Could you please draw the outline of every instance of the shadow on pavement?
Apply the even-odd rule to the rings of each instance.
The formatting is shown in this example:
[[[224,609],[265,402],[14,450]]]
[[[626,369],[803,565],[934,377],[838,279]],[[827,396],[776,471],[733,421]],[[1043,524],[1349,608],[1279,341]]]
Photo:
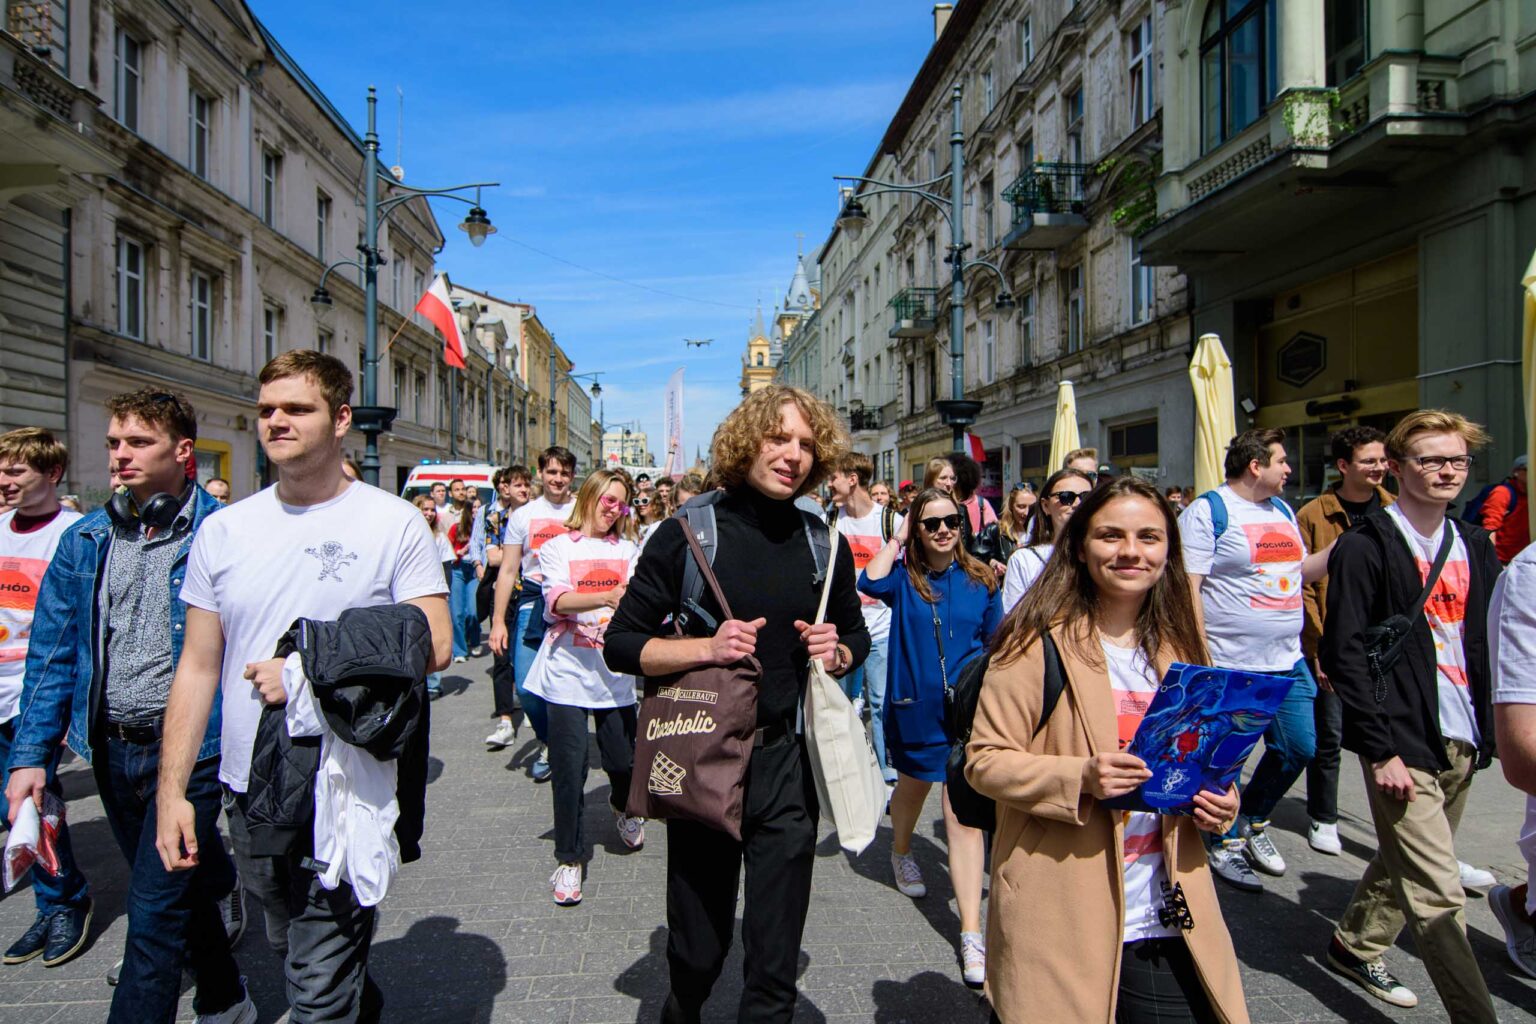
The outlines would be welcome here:
[[[984,1022],[989,1019],[990,1009],[984,997],[946,975],[933,971],[924,971],[905,981],[885,980],[876,981],[871,992],[875,1005],[873,1019],[876,1024],[905,1024],[912,1021],[929,1021],[959,1024],[972,1021]]]
[[[372,945],[368,969],[385,993],[384,1020],[437,1020],[479,1024],[490,1024],[496,996],[507,987],[507,964],[499,944],[486,936],[460,931],[460,921],[455,917],[436,916],[415,922],[404,936]]]
[[[953,887],[949,880],[947,848],[923,835],[921,820],[911,842],[911,851],[920,865],[928,891],[926,896],[911,901],[937,934],[958,949],[960,926],[957,911],[952,907]],[[891,865],[892,833],[887,820],[878,831],[875,840],[859,855],[844,854],[850,866],[856,874],[894,892],[895,888]],[[830,856],[840,851],[833,833],[822,840],[817,849],[818,856]],[[983,900],[989,879],[984,876]],[[942,834],[942,818],[935,823]],[[943,886],[935,885],[942,878]]]
[[[641,1001],[635,1019],[638,1024],[652,1024],[659,1019],[669,991],[669,971],[666,953],[668,930],[658,926],[650,934],[648,951],[620,974],[614,981],[614,990]],[[700,1017],[707,1022],[735,1021],[743,986],[740,922],[738,917],[734,930],[731,950]],[[824,1024],[826,1016],[802,991],[795,1006],[794,1019],[797,1023]],[[797,977],[802,976],[809,965],[809,955],[802,949],[798,954]]]

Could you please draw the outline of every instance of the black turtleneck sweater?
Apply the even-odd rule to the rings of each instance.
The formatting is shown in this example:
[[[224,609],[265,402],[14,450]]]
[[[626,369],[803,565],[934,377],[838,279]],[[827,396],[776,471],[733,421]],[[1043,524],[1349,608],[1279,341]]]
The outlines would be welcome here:
[[[715,507],[718,543],[713,566],[734,618],[747,621],[762,617],[768,621],[758,634],[756,655],[763,668],[758,704],[759,726],[794,721],[808,673],[808,657],[793,622],[813,622],[821,594],[814,582],[814,561],[805,534],[805,519],[791,501],[773,501],[747,485],[723,497]],[[615,671],[641,676],[642,648],[654,637],[672,635],[672,626],[664,621],[680,607],[685,561],[691,557],[680,519],[670,518],[659,525],[646,545],[631,582],[604,635],[605,662]],[[870,643],[855,585],[856,573],[848,543],[834,532],[837,541],[835,573],[826,618],[837,625],[840,642],[849,647],[855,666],[864,662]],[[707,586],[698,604],[722,623],[727,618]],[[695,625],[689,635],[709,636],[703,625]]]

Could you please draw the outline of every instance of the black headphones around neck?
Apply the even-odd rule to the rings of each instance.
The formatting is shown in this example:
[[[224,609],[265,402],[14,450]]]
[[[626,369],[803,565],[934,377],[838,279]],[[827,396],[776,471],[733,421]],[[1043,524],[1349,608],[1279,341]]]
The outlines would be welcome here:
[[[110,519],[117,525],[128,530],[136,530],[145,527],[161,530],[168,529],[174,524],[186,497],[185,489],[180,495],[155,493],[140,507],[126,487],[119,487],[108,500],[105,509]]]

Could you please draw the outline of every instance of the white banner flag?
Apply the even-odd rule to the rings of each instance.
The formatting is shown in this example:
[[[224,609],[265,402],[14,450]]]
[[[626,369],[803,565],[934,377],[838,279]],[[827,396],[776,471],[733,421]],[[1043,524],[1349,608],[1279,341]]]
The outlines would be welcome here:
[[[667,447],[663,473],[667,476],[680,476],[685,470],[683,459],[683,386],[684,368],[678,368],[669,379],[664,398],[664,435]]]

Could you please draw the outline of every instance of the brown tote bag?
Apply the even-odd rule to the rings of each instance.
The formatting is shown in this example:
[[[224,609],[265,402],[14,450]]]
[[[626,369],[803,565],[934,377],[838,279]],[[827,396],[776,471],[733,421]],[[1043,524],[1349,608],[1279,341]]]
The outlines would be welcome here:
[[[728,666],[704,666],[670,676],[647,678],[638,716],[634,766],[626,814],[647,818],[682,819],[701,823],[740,840],[746,768],[752,753],[757,720],[757,686],[763,672],[757,659],[750,656]],[[726,620],[734,617],[697,537],[685,527],[684,532],[694,557]]]

